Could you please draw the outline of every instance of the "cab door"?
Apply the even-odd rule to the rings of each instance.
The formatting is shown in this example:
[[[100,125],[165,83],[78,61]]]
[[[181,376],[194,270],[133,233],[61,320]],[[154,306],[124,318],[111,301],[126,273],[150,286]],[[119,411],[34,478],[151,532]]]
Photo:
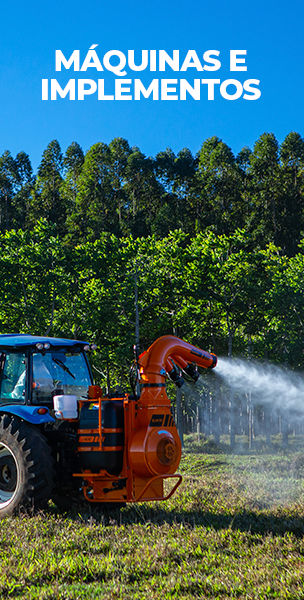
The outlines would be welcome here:
[[[2,352],[0,356],[0,404],[10,404],[12,403],[25,404],[27,397],[27,360],[25,352],[20,352],[7,350]]]

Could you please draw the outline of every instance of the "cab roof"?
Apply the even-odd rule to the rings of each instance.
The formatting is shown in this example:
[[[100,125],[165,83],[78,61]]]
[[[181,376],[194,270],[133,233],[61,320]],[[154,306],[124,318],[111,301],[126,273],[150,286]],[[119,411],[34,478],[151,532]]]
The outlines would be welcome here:
[[[60,338],[55,338],[44,336],[35,336],[27,334],[0,334],[0,349],[16,348],[34,347],[38,343],[49,343],[51,348],[54,347],[62,347],[60,348],[69,347],[76,347],[81,348],[86,345],[90,345],[88,342],[70,339]]]

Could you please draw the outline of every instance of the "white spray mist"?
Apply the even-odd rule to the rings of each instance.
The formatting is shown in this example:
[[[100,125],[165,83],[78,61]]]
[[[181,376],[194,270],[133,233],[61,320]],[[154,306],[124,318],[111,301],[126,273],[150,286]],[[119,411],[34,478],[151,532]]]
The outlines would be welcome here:
[[[276,366],[267,364],[263,365],[250,360],[250,362],[238,359],[220,358],[217,365],[214,370],[215,374],[225,381],[231,388],[244,393],[250,392],[254,395],[255,401],[261,404],[271,403],[272,407],[281,409],[294,410],[304,413],[304,378],[298,374],[286,369]]]

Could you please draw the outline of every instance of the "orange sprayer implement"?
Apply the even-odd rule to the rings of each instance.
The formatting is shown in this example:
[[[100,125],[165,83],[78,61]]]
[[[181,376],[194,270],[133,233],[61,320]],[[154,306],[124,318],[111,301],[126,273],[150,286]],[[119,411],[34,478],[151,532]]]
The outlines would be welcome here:
[[[100,388],[92,385],[89,390],[90,399],[82,403],[81,414],[89,413],[88,404],[94,405],[97,427],[85,430],[81,424],[79,431],[79,453],[86,456],[82,466],[90,467],[73,476],[84,478],[84,495],[90,502],[132,502],[167,499],[173,494],[182,481],[182,476],[176,473],[181,457],[181,443],[172,414],[170,401],[166,392],[166,380],[168,376],[180,387],[183,381],[179,370],[184,371],[196,381],[198,377],[197,366],[208,368],[216,367],[217,357],[173,336],[163,336],[155,341],[148,350],[138,357],[141,393],[139,398],[133,399],[127,395],[122,398],[102,398]],[[168,492],[164,493],[164,482],[171,478],[173,484]],[[110,416],[106,424],[106,414]],[[91,460],[96,454],[96,461]]]

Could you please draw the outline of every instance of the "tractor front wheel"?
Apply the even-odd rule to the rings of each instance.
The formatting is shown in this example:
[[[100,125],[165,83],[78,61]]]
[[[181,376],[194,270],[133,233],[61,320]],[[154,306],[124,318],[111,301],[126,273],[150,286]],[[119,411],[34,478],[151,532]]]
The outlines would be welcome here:
[[[38,507],[43,505],[51,496],[54,474],[51,450],[47,443],[45,438],[37,428],[11,415],[3,414],[0,418],[0,518],[13,514],[22,507]]]

